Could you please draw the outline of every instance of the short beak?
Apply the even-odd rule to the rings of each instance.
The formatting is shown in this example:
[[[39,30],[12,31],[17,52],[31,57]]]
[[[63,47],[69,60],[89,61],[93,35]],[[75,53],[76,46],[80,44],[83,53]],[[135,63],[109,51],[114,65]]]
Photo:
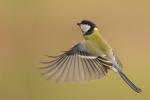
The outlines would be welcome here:
[[[81,23],[77,23],[77,24],[79,27]]]

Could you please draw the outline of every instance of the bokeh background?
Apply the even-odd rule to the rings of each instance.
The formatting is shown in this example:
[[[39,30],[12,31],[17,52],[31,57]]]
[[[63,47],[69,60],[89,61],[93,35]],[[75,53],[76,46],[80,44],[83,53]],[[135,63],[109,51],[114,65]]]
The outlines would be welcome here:
[[[149,100],[150,98],[150,54],[150,1],[146,0],[0,0],[0,100],[111,100]],[[57,83],[53,81],[48,81],[45,77],[40,74],[42,72],[37,68],[43,66],[39,61],[44,61],[49,59],[44,56],[47,55],[56,55],[60,53],[60,51],[68,50],[74,44],[78,41],[82,40],[82,36],[80,30],[76,24],[77,23],[84,19],[89,19],[96,23],[105,38],[114,49],[118,55],[124,65],[124,70],[131,80],[139,86],[143,91],[140,95],[131,90],[116,74],[111,71],[106,77],[100,80],[92,81],[86,81],[74,83]]]

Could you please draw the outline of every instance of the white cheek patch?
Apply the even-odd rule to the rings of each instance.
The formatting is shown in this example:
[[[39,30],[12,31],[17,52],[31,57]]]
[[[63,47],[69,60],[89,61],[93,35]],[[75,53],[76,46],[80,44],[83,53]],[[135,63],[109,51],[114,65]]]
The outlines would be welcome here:
[[[87,24],[81,24],[81,26],[80,26],[82,31],[85,33],[89,30],[90,30],[91,26]]]

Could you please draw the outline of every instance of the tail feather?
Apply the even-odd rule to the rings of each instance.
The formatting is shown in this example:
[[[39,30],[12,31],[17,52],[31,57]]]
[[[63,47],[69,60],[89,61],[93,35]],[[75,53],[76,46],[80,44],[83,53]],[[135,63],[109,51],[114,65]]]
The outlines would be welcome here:
[[[128,78],[123,72],[119,72],[119,74],[124,81],[136,92],[138,93],[142,92],[142,90],[132,83]]]

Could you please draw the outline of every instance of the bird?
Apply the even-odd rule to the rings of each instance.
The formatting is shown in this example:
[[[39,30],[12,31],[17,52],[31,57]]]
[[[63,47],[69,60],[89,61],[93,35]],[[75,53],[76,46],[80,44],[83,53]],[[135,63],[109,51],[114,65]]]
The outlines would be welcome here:
[[[84,39],[81,41],[77,43],[71,48],[69,50],[65,51],[57,56],[47,56],[53,59],[52,60],[43,62],[41,62],[48,65],[40,68],[43,69],[43,73],[42,74],[46,76],[48,80],[65,81],[72,81],[91,80],[97,80],[103,78],[108,72],[108,70],[111,70],[118,74],[125,83],[131,87],[135,92],[140,93],[142,90],[138,87],[132,82],[130,81],[128,77],[124,74],[121,61],[119,59],[115,53],[112,48],[108,43],[103,37],[97,26],[91,21],[89,20],[82,20],[81,22],[77,23],[80,29]]]

